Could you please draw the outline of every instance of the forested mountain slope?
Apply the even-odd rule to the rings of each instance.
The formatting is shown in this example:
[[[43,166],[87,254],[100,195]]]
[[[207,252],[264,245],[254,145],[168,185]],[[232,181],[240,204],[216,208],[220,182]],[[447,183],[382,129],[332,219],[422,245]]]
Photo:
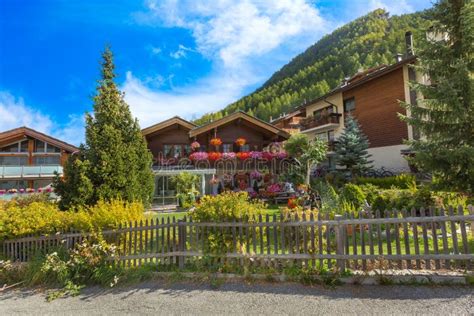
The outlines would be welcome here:
[[[194,122],[201,124],[218,119],[235,111],[242,110],[261,119],[269,121],[270,117],[276,118],[282,113],[287,113],[304,102],[320,96],[339,85],[344,78],[354,75],[358,70],[365,69],[382,64],[393,64],[395,53],[405,53],[405,43],[404,38],[405,32],[409,30],[415,33],[419,30],[425,30],[428,24],[425,12],[390,17],[386,11],[378,9],[341,27],[330,34],[325,36],[271,76],[269,80],[254,92],[229,105],[220,111],[206,114]]]

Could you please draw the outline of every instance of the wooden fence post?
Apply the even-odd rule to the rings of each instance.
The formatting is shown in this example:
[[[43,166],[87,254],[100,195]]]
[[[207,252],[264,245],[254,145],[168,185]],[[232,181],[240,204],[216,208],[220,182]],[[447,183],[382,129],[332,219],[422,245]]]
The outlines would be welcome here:
[[[338,223],[336,227],[335,226],[336,240],[336,254],[339,255],[344,255],[345,249],[345,233],[346,229],[344,224]],[[337,259],[337,266],[340,272],[344,272],[345,270],[345,260],[343,259]],[[339,221],[343,219],[343,215],[335,215],[335,220]]]
[[[182,220],[178,220],[178,251],[182,253],[183,252],[185,251],[186,239],[186,226],[184,221]],[[179,269],[183,269],[184,267],[185,260],[185,256],[181,254],[180,254],[178,258],[178,261]]]
[[[473,239],[474,237],[474,221],[471,221],[470,224],[470,229],[472,237]],[[468,209],[470,215],[474,215],[474,206],[469,204]]]

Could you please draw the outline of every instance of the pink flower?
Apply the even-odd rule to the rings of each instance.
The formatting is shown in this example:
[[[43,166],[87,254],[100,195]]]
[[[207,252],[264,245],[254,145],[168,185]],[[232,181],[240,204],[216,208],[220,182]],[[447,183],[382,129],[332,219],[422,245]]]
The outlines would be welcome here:
[[[189,157],[190,160],[195,161],[200,161],[207,160],[208,158],[208,153],[204,152],[193,152]]]
[[[226,159],[229,160],[234,159],[236,158],[236,154],[233,152],[226,152],[228,153],[223,153],[222,155],[222,159]]]
[[[286,152],[280,152],[273,155],[278,159],[284,159],[288,157],[286,156],[288,156]]]
[[[250,157],[254,159],[261,159],[263,155],[262,156],[262,152],[258,151],[253,151],[251,152],[250,153]]]
[[[200,143],[196,141],[195,141],[191,143],[191,148],[194,150],[198,150],[196,149],[200,148]]]

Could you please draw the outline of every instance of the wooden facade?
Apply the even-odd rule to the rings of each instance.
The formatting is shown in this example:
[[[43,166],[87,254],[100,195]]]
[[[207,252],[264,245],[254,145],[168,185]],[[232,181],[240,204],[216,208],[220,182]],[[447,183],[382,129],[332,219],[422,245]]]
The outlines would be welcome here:
[[[50,183],[54,175],[52,171],[60,171],[67,159],[69,155],[78,150],[78,148],[65,142],[50,136],[27,127],[21,127],[0,133],[0,189],[3,190],[23,188],[35,188],[42,187]],[[42,168],[32,168],[34,167],[44,167]],[[50,167],[57,167],[56,169]]]

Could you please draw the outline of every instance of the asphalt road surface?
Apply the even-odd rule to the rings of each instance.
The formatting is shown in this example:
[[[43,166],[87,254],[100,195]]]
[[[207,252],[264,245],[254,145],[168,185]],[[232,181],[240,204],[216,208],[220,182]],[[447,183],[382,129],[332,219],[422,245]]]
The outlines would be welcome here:
[[[221,285],[216,289],[212,289],[208,283],[193,283],[189,282],[169,283],[162,281],[154,281],[133,286],[108,289],[94,287],[83,290],[80,296],[57,299],[49,303],[45,299],[45,292],[37,290],[16,290],[0,294],[0,315],[124,315],[128,314],[143,315],[267,315],[364,314],[418,314],[441,315],[453,314],[464,315],[474,315],[474,287],[459,286],[340,286],[333,288],[286,283],[253,283],[229,282]]]

